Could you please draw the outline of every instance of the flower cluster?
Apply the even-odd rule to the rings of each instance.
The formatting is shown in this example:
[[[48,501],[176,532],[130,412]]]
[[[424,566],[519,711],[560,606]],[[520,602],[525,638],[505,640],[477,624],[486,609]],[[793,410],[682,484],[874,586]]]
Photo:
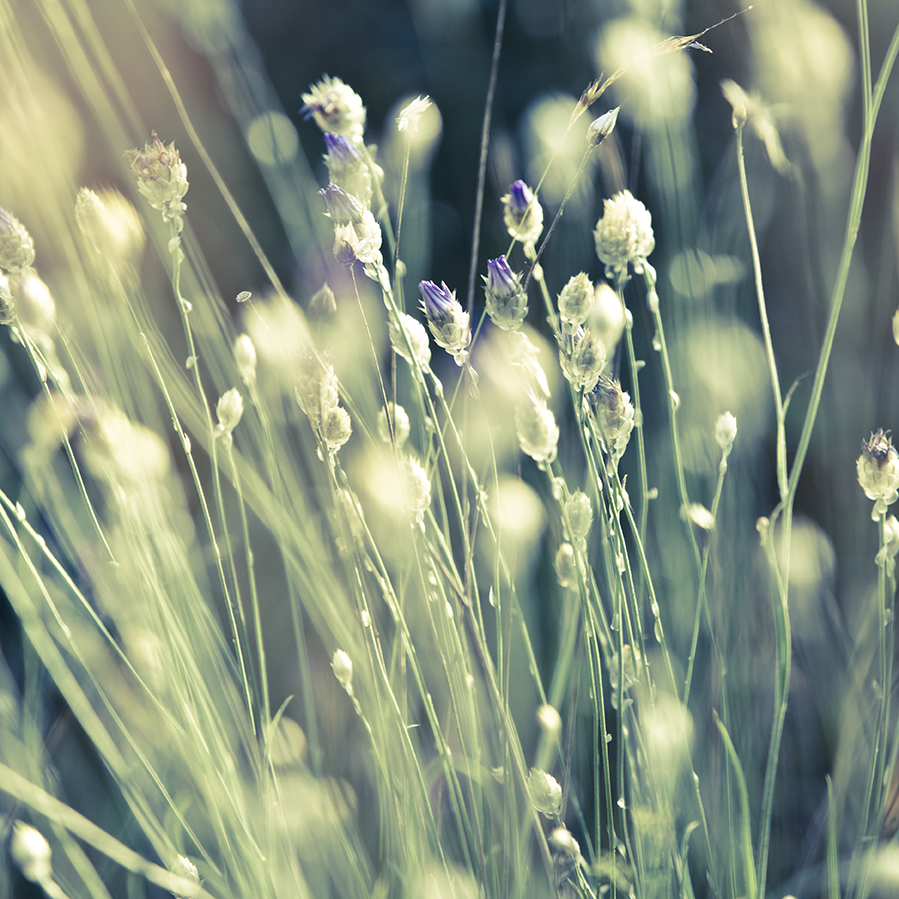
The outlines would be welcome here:
[[[422,307],[432,334],[438,345],[447,350],[454,358],[458,365],[463,365],[467,359],[471,335],[468,313],[463,310],[454,293],[442,281],[440,288],[433,281],[422,281],[419,285],[422,298]]]
[[[653,251],[655,244],[650,212],[627,189],[604,201],[603,216],[599,219],[594,234],[597,256],[605,264],[606,276],[619,282],[626,280],[628,265],[632,264],[638,274],[644,270],[647,258]]]

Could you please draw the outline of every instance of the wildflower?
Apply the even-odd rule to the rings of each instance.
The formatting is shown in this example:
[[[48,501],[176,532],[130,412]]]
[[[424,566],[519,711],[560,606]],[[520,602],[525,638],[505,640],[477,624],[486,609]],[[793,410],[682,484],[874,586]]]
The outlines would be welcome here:
[[[561,787],[556,779],[551,775],[539,769],[531,768],[528,777],[528,790],[535,808],[541,813],[548,818],[558,817],[561,811],[562,797]]]
[[[174,149],[174,142],[165,147],[154,130],[151,135],[151,141],[146,144],[143,151],[131,150],[126,153],[132,165],[132,169],[138,180],[138,189],[148,200],[153,208],[162,212],[164,221],[173,222],[180,231],[183,226],[183,215],[186,210],[183,198],[189,188],[186,166],[181,162],[179,153]]]
[[[9,849],[10,854],[13,860],[20,869],[25,878],[34,883],[43,884],[52,882],[51,849],[49,844],[43,835],[33,827],[20,820],[13,825]]]
[[[30,267],[33,263],[35,257],[33,240],[28,232],[20,222],[0,207],[0,268],[12,274],[17,273]]]
[[[351,434],[351,420],[346,410],[339,406],[338,382],[332,365],[325,363],[309,352],[302,358],[300,370],[295,387],[295,394],[297,401],[332,454],[347,442]]]
[[[414,457],[408,456],[403,460],[401,467],[401,477],[406,509],[412,513],[415,522],[419,525],[423,525],[424,516],[430,504],[431,496],[431,485],[426,471]]]
[[[103,191],[99,194],[83,186],[76,197],[75,214],[76,223],[93,251],[117,269],[136,260],[142,251],[145,243],[145,236],[139,215],[129,201],[116,191]]]
[[[345,651],[339,649],[334,652],[332,659],[332,669],[337,680],[351,697],[353,694],[352,684],[353,666],[352,661]]]
[[[380,251],[382,236],[381,229],[370,210],[364,206],[358,198],[333,183],[319,192],[325,199],[328,206],[328,215],[335,223],[335,255],[342,264],[350,264],[356,259],[367,264],[378,264],[382,258]]]
[[[570,856],[575,859],[580,858],[580,852],[579,845],[570,832],[566,828],[560,827],[554,829],[549,837],[549,841],[553,848],[560,852]]]
[[[255,347],[249,335],[241,333],[235,341],[233,350],[235,362],[241,378],[245,384],[249,386],[255,383],[257,357]]]
[[[627,278],[628,263],[633,264],[635,272],[640,273],[655,245],[650,213],[640,201],[635,199],[627,189],[604,201],[603,216],[599,219],[594,234],[597,256],[605,264],[606,276],[620,281]]]
[[[488,261],[488,275],[484,277],[485,285],[486,309],[493,323],[504,330],[518,330],[527,314],[527,297],[521,285],[519,275],[511,271],[505,256],[501,256],[496,259]]]
[[[397,119],[397,127],[398,131],[413,134],[417,132],[419,122],[421,117],[427,110],[432,105],[429,97],[427,95],[420,96],[410,103],[401,111],[400,115]]]
[[[515,416],[517,433],[521,450],[541,465],[552,462],[556,456],[559,433],[552,411],[548,409],[545,400],[537,397],[529,387],[525,387],[524,396],[516,408]]]
[[[372,195],[372,182],[371,175],[365,162],[356,145],[342,135],[325,132],[324,139],[328,151],[324,157],[328,170],[330,182],[339,186],[348,193],[356,197],[364,207],[369,208]]]
[[[196,866],[186,857],[181,855],[177,855],[170,869],[171,874],[198,886],[200,882],[199,875]],[[176,897],[176,899],[181,899],[181,897]]]
[[[882,429],[878,429],[869,440],[862,443],[862,453],[857,462],[857,470],[859,482],[868,498],[876,501],[871,517],[877,521],[885,512],[888,506],[899,498],[899,454],[892,445],[891,440]]]
[[[561,732],[562,720],[557,710],[552,705],[544,704],[538,708],[537,717],[540,727],[546,737],[552,740],[557,740]]]
[[[594,301],[594,288],[592,282],[586,274],[582,272],[570,278],[558,297],[558,304],[560,316],[562,320],[562,331],[571,335],[576,331],[578,326],[585,322],[589,314]]]
[[[554,559],[554,568],[556,572],[557,580],[561,587],[572,588],[577,587],[578,577],[577,567],[574,549],[570,543],[564,542],[559,546]]]
[[[563,332],[560,336],[559,347],[560,364],[565,377],[574,387],[588,392],[593,390],[606,363],[605,349],[601,341],[589,330],[579,326],[576,332],[570,335]]]
[[[539,238],[543,228],[543,210],[530,188],[521,180],[517,180],[510,186],[509,193],[501,198],[504,208],[504,221],[510,236],[526,245],[534,246]]]
[[[325,75],[320,82],[310,86],[309,92],[302,95],[304,105],[300,111],[308,120],[311,116],[322,131],[335,133],[346,137],[357,144],[362,142],[366,117],[366,109],[359,95],[339,78]]]
[[[587,131],[587,142],[592,146],[597,146],[607,137],[611,134],[615,127],[620,107],[615,107],[599,117],[592,122]]]
[[[216,431],[219,436],[229,437],[241,418],[243,411],[243,400],[237,388],[232,388],[224,393],[219,399],[216,406],[216,413],[218,420]]]
[[[461,366],[467,358],[471,336],[468,313],[464,312],[454,293],[442,281],[439,289],[433,281],[422,281],[419,285],[422,297],[422,308],[428,320],[429,327],[436,342],[454,356],[456,363]]]
[[[635,410],[630,401],[629,394],[621,390],[619,382],[600,374],[597,384],[592,393],[592,397],[595,403],[595,412],[602,437],[615,465],[624,452],[634,425]]]
[[[717,420],[714,433],[716,441],[722,450],[725,456],[730,455],[737,432],[737,420],[729,411],[721,414]]]
[[[395,352],[412,365],[423,370],[428,368],[431,356],[429,341],[423,325],[416,319],[404,313],[400,313],[398,321],[391,317],[388,327],[391,344]]]
[[[570,526],[572,538],[576,540],[584,540],[589,532],[592,521],[592,511],[590,499],[582,491],[578,490],[566,500],[565,508],[566,516]]]
[[[408,415],[402,406],[390,402],[387,407],[380,410],[378,416],[378,434],[385,443],[395,442],[397,448],[401,448],[409,437],[410,431],[410,421]]]

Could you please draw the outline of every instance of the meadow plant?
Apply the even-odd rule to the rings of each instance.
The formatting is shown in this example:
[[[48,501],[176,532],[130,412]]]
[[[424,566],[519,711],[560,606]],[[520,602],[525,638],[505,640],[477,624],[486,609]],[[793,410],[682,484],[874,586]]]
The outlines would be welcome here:
[[[856,51],[833,16],[806,0],[759,4],[695,34],[683,34],[681,4],[624,3],[593,21],[598,78],[576,96],[541,97],[522,117],[519,142],[493,123],[507,9],[500,3],[482,131],[469,259],[450,260],[429,246],[429,168],[441,131],[439,92],[402,98],[380,124],[365,106],[373,85],[325,75],[302,91],[298,112],[282,112],[231,2],[168,9],[204,56],[269,196],[292,262],[288,276],[268,259],[270,230],[252,223],[227,176],[229,148],[199,134],[206,111],[181,94],[160,48],[160,11],[148,2],[122,5],[120,24],[170,107],[143,104],[111,52],[100,3],[40,2],[28,16],[0,0],[0,295],[3,467],[0,471],[0,797],[6,840],[0,899],[33,884],[49,897],[593,897],[891,896],[899,889],[899,742],[892,685],[899,456],[881,423],[895,410],[897,320],[877,297],[895,295],[896,222],[866,229],[875,147],[899,45],[896,12],[857,1]],[[702,58],[735,33],[747,42],[752,91],[725,77],[711,115],[724,123],[701,153],[694,114]],[[59,149],[82,116],[95,158]],[[800,291],[809,301],[798,319],[785,297]],[[779,240],[777,213],[789,217],[790,240]],[[700,158],[720,151],[705,182]]]

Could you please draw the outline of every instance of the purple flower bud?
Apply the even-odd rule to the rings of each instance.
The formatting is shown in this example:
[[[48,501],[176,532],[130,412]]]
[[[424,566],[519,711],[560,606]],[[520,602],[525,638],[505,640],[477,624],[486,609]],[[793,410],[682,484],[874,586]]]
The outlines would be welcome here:
[[[509,208],[514,211],[519,219],[523,216],[533,198],[533,193],[524,181],[519,179],[510,186],[509,197]]]
[[[453,308],[457,301],[453,293],[443,281],[439,289],[433,281],[421,281],[419,287],[422,297],[423,310],[430,321],[444,324],[448,322],[452,316]]]
[[[341,135],[328,132],[324,132],[324,138],[328,153],[328,160],[330,164],[340,164],[342,165],[353,164],[359,161],[361,157],[355,146],[345,137]]]
[[[328,206],[328,214],[337,225],[344,224],[358,224],[362,222],[365,209],[358,199],[332,183],[325,189],[320,190],[319,194],[325,198]]]
[[[488,269],[487,286],[489,290],[500,296],[508,296],[518,288],[518,279],[510,268],[504,255],[487,262]]]

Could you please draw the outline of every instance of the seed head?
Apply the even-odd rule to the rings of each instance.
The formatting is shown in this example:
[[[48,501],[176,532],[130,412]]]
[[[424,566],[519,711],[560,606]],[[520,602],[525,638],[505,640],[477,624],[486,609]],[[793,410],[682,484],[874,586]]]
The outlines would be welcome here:
[[[484,276],[486,304],[486,309],[492,321],[503,330],[518,330],[527,314],[527,298],[521,284],[519,275],[511,271],[505,256],[501,256],[496,259],[488,261],[488,275]]]
[[[629,190],[625,190],[604,201],[604,212],[597,224],[594,234],[597,255],[605,265],[607,277],[619,280],[627,277],[628,263],[632,264],[638,273],[642,271],[647,258],[653,251],[655,244],[650,213],[642,203],[634,198]]]
[[[592,511],[590,499],[582,491],[578,490],[567,499],[565,506],[566,513],[571,530],[571,537],[575,540],[582,540],[586,538],[592,522]]]
[[[322,131],[335,133],[346,137],[357,144],[362,142],[366,118],[366,109],[359,95],[339,78],[325,75],[320,82],[310,86],[309,92],[302,95],[304,105],[300,111],[306,119],[313,118]]]
[[[562,790],[557,780],[551,775],[539,769],[533,768],[529,771],[528,788],[533,804],[538,811],[548,818],[557,818],[561,812],[562,798]]]
[[[614,465],[624,453],[634,424],[635,411],[627,392],[622,391],[618,382],[601,374],[591,396],[595,404],[595,413],[601,434]]]
[[[334,652],[332,659],[332,669],[337,680],[351,697],[353,693],[352,687],[353,665],[349,655],[344,651],[339,649]]]
[[[216,431],[219,436],[229,436],[239,422],[243,412],[243,400],[239,392],[235,387],[225,392],[220,398],[216,406],[216,413],[218,420]]]
[[[518,403],[515,414],[517,435],[522,452],[534,459],[540,465],[551,463],[556,457],[559,432],[552,411],[547,408],[546,400],[537,397],[529,387],[525,387],[522,400]]]
[[[504,222],[510,235],[524,244],[534,245],[539,238],[543,228],[543,210],[530,188],[521,180],[517,180],[510,186],[509,193],[500,198],[504,208]]]
[[[139,191],[147,198],[153,208],[163,213],[163,221],[181,223],[186,206],[182,201],[189,187],[186,166],[181,162],[179,154],[172,143],[167,147],[162,143],[154,130],[143,150],[130,150],[126,154],[131,163],[133,172],[137,177]]]
[[[249,335],[241,333],[235,341],[233,353],[238,371],[243,382],[249,386],[255,382],[257,358],[255,347]]]
[[[19,221],[0,207],[0,268],[12,274],[17,273],[33,265],[35,255],[33,241],[29,233]]]
[[[593,390],[606,363],[605,349],[600,339],[588,329],[579,326],[576,332],[570,335],[563,332],[560,336],[560,345],[559,349],[560,363],[564,376],[576,388],[588,392]]]
[[[558,297],[558,304],[563,330],[570,335],[575,332],[578,326],[585,322],[590,312],[594,299],[594,288],[592,282],[586,274],[582,272],[570,278]]]

